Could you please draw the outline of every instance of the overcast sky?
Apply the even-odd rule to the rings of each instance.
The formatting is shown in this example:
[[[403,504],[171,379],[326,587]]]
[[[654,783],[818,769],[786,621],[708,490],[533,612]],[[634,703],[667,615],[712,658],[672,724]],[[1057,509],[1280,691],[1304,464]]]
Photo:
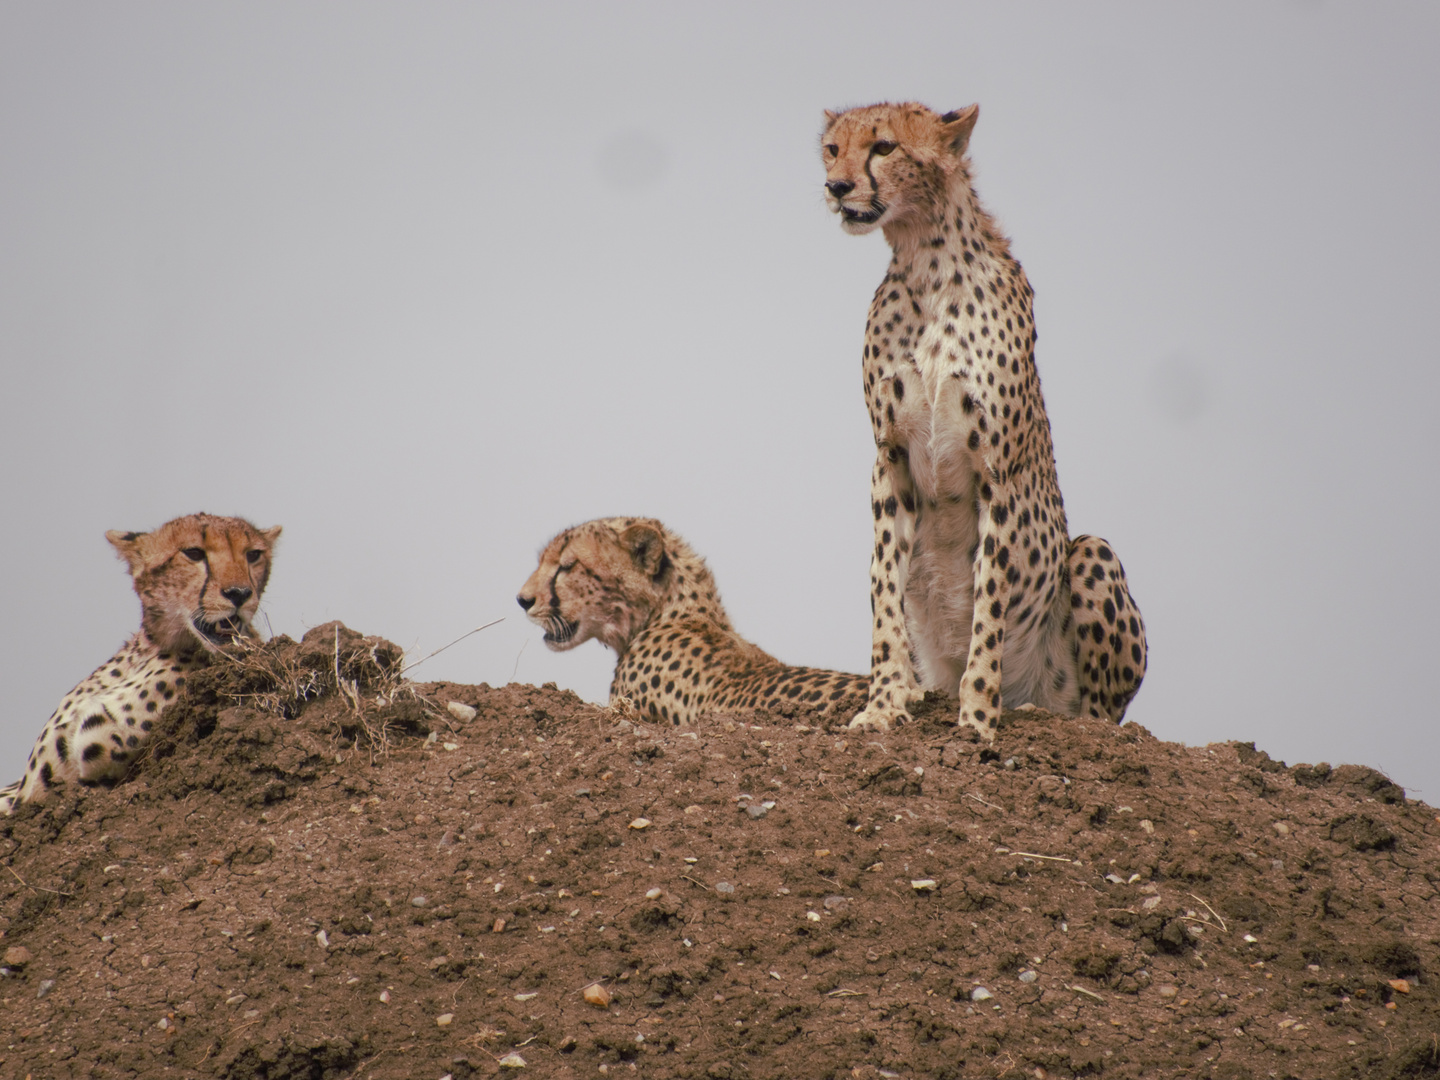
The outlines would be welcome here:
[[[1,782],[20,774],[28,747],[61,697],[134,631],[139,609],[105,529],[143,530],[197,509],[285,526],[260,624],[294,636],[335,617],[422,655],[484,621],[506,617],[413,672],[467,682],[554,681],[603,702],[614,657],[599,644],[550,655],[513,601],[544,542],[562,527],[604,514],[658,516],[707,556],[738,629],[785,661],[860,671],[868,664],[869,469],[874,452],[860,388],[865,309],[889,257],[882,236],[846,237],[823,204],[817,142],[822,110],[889,99],[982,108],[971,148],[981,198],[1009,232],[1037,294],[1038,356],[1072,533],[1102,534],[1120,552],[1148,626],[1151,670],[1128,716],[1167,740],[1250,740],[1280,759],[1375,765],[1433,805],[1440,801],[1440,726],[1428,672],[1437,662],[1437,295],[1440,9],[1432,4],[966,4],[920,4],[6,4],[0,7],[0,586]]]

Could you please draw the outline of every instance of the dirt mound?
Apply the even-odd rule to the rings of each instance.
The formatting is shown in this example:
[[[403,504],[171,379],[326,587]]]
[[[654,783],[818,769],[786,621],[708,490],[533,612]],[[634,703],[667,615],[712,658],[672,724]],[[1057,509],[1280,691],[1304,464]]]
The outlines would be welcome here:
[[[635,723],[553,688],[407,684],[398,647],[331,624],[201,672],[128,782],[0,818],[0,1075],[18,1077],[426,1078],[515,1075],[684,1077],[1439,1077],[1440,819],[1375,771],[1351,766],[1287,766],[1244,744],[1189,748],[1159,741],[1135,724],[1117,728],[1025,710],[1007,713],[994,749],[954,740],[952,701],[927,701],[914,725],[882,736],[826,730],[811,712],[719,717],[693,731]]]

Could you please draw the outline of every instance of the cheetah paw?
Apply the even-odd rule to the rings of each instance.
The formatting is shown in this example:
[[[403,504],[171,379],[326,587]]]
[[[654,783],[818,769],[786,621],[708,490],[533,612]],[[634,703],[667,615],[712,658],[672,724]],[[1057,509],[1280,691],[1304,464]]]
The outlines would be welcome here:
[[[846,727],[856,729],[887,731],[908,722],[913,718],[904,710],[874,708],[870,707],[855,716]]]

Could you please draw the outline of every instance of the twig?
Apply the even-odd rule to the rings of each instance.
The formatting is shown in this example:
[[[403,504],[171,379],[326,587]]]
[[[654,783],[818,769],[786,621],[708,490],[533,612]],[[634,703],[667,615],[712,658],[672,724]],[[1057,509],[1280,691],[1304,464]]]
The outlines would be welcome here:
[[[375,1055],[360,1064],[354,1073],[350,1074],[347,1080],[358,1080],[361,1073],[387,1052],[385,1048]]]
[[[868,991],[858,991],[845,988],[838,988],[827,993],[826,997],[839,997],[864,996],[868,994]]]
[[[680,875],[686,880],[698,885],[706,891],[710,891],[709,888],[699,881],[687,875]]]
[[[1002,807],[997,806],[971,793],[965,793],[965,797],[973,800],[985,806],[1003,813],[1005,812]]]
[[[399,674],[403,675],[422,663],[472,635],[504,621],[502,617],[478,627],[464,634],[438,649],[403,668]]]
[[[1082,987],[1073,985],[1065,984],[1065,989],[1080,993],[1103,1003],[1106,999],[1099,995]]]
[[[519,664],[529,640],[528,636],[525,640],[519,653],[517,653],[517,658],[512,673],[512,677],[511,681],[514,682],[518,672],[518,668]]]
[[[1069,857],[1059,857],[1019,851],[1016,851],[1011,854],[1022,857],[1067,863],[1074,863],[1073,859]]]
[[[1223,932],[1228,932],[1228,928],[1223,920],[1206,901],[1193,893],[1189,893],[1190,896],[1202,904],[1215,918],[1219,923]]]
[[[51,889],[45,887],[32,885],[19,876],[12,868],[7,865],[6,870],[24,887],[61,896],[72,897],[74,893]]]

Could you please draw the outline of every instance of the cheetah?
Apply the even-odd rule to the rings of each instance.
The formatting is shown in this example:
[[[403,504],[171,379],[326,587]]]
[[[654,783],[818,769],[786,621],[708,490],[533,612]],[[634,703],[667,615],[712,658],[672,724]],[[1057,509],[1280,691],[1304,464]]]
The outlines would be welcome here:
[[[270,573],[272,552],[282,528],[260,530],[242,519],[201,513],[173,519],[151,533],[108,531],[105,536],[126,561],[142,606],[141,627],[117,653],[67,695],[46,724],[30,754],[24,778],[0,790],[0,807],[9,815],[19,803],[43,800],[51,790],[72,780],[84,786],[117,781],[146,742],[157,719],[185,686],[187,673],[208,662],[208,657],[236,639],[259,639],[251,624]]]
[[[596,637],[618,654],[609,695],[612,707],[627,699],[642,716],[676,725],[689,724],[713,709],[768,707],[790,701],[830,711],[865,700],[866,676],[783,664],[736,633],[724,609],[710,569],[683,539],[655,519],[620,517],[594,520],[560,532],[541,552],[539,564],[516,597],[530,619],[543,628],[547,647],[563,652]]]
[[[914,102],[827,112],[821,143],[827,204],[850,235],[882,229],[894,256],[869,308],[862,359],[864,394],[878,454],[872,471],[872,661],[867,704],[851,725],[884,729],[909,719],[907,707],[926,688],[959,693],[959,724],[992,741],[1002,706],[1030,703],[1064,714],[1121,720],[1146,671],[1147,650],[1143,622],[1112,544],[1092,536],[1069,537],[1049,426],[1035,363],[1031,288],[1005,237],[974,195],[966,149],[978,115],[978,105],[941,115]]]

